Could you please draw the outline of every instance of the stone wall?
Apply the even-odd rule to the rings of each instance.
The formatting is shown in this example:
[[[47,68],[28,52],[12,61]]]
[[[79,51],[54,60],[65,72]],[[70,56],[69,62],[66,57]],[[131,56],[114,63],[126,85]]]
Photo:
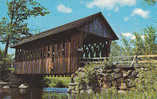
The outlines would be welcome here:
[[[111,88],[113,86],[118,90],[128,90],[133,87],[134,87],[133,81],[137,78],[137,73],[135,68],[133,67],[129,67],[111,66],[95,66],[93,69],[89,70],[83,67],[78,69],[72,76],[72,83],[69,84],[69,92],[72,93],[80,93],[87,92],[96,91],[96,92],[103,88],[104,89]]]

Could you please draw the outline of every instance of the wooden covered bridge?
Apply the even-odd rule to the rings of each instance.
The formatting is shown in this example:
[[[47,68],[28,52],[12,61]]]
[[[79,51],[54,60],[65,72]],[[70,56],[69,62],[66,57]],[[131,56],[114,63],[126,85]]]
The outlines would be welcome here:
[[[99,13],[92,15],[75,21],[46,31],[22,40],[23,41],[20,41],[11,47],[16,49],[15,58],[15,65],[14,63],[16,75],[17,74],[43,74],[62,75],[69,75],[76,71],[81,64],[81,59],[84,58],[104,57],[108,57],[110,52],[110,47],[112,40],[117,40],[118,38],[102,14],[103,13]]]

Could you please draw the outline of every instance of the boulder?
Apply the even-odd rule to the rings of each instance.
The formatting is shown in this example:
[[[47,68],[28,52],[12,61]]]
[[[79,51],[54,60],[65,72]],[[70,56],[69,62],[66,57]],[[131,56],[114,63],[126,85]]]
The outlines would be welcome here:
[[[122,77],[123,75],[120,73],[115,73],[114,76],[115,79],[118,79]]]
[[[23,95],[24,94],[26,94],[27,90],[28,89],[21,88],[19,91],[19,93]]]
[[[85,91],[89,94],[92,94],[93,92],[93,90],[91,89],[87,89],[87,91]]]
[[[110,69],[106,70],[107,74],[108,73],[114,72]]]
[[[109,85],[106,83],[104,83],[103,86],[103,88],[109,88]]]
[[[113,71],[117,73],[121,71],[120,70],[119,68],[115,68],[117,69],[113,69],[115,70]]]
[[[24,84],[21,84],[18,88],[24,89],[29,87],[28,86]]]
[[[3,86],[4,90],[5,89],[11,88],[7,85]]]
[[[79,67],[77,71],[80,72],[85,72],[85,69],[81,67],[80,68]]]
[[[86,93],[86,90],[80,90],[80,94],[82,94]]]
[[[118,93],[122,94],[126,94],[126,91],[124,90],[118,90]]]
[[[9,83],[1,81],[0,80],[0,85],[7,85]]]
[[[84,72],[79,72],[79,77],[83,78],[84,76],[85,78],[86,73]]]
[[[76,83],[69,83],[69,86],[76,86],[78,84]]]

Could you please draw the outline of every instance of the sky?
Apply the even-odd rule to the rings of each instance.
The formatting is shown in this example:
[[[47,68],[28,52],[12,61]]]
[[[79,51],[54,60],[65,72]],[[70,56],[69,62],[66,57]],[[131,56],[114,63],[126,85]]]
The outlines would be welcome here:
[[[143,30],[148,26],[152,26],[157,27],[157,4],[153,6],[148,5],[144,0],[40,0],[41,5],[42,5],[50,11],[50,14],[45,16],[33,17],[28,20],[29,25],[31,32],[36,33],[37,33],[65,24],[84,17],[94,14],[98,12],[102,12],[104,16],[107,20],[116,34],[117,34],[120,39],[121,35],[125,36],[125,37],[130,39],[134,39],[133,32],[138,32],[142,33]],[[7,11],[6,0],[1,0],[0,7],[0,17],[6,16],[7,15]],[[9,49],[9,53],[14,53],[14,49]],[[0,44],[1,45],[0,47],[4,48],[4,45]]]

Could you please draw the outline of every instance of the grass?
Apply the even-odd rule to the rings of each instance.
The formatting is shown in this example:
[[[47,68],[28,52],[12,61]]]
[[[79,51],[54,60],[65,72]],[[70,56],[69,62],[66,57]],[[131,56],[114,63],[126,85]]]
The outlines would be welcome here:
[[[44,78],[48,80],[48,83],[49,87],[53,87],[62,88],[66,87],[67,88],[71,80],[71,78],[69,77],[46,77]]]
[[[80,94],[75,94],[69,95],[71,94],[65,94],[53,93],[49,92],[51,93],[44,93],[43,98],[44,99],[53,99],[52,97],[56,97],[54,99],[157,99],[157,94],[155,92],[150,94],[145,94],[141,92],[137,93],[138,92],[128,92],[125,94],[106,92],[104,92],[97,94],[99,93],[95,94],[94,93],[92,94],[86,94],[88,93]],[[52,98],[47,98],[50,97]]]

